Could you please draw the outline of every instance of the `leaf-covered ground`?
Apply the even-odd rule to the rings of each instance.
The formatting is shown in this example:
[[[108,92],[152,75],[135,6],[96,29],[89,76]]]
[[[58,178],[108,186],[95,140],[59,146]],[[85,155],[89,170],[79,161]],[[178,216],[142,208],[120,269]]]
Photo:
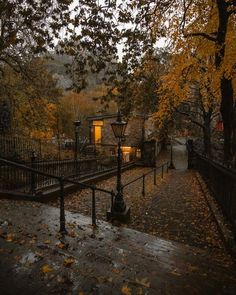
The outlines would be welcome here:
[[[137,181],[124,189],[124,197],[127,205],[131,207],[131,213],[132,219],[128,227],[166,239],[175,241],[197,247],[207,249],[216,259],[228,264],[231,260],[226,251],[213,216],[204,198],[204,196],[197,181],[195,172],[184,169],[183,160],[183,154],[177,153],[176,158],[177,169],[164,174],[164,178],[162,180],[160,170],[157,179],[157,185],[155,186],[153,180],[153,173],[146,177],[146,194],[142,197],[142,180]],[[66,197],[65,206],[67,210],[76,211],[86,215],[91,215],[91,190],[84,190]],[[106,212],[110,205],[110,196],[103,193],[97,192],[96,197],[97,218],[106,220]],[[150,170],[150,168],[139,167],[134,169],[126,171],[122,174],[122,182],[125,183]],[[97,184],[98,187],[114,190],[116,183],[116,177],[112,177]],[[157,164],[164,162],[168,157],[168,153],[162,153]],[[50,204],[58,206],[57,200]]]
[[[122,294],[127,295],[145,294],[154,295],[186,294],[207,295],[234,295],[236,288],[236,277],[235,267],[226,267],[221,263],[216,263],[205,250],[165,240],[120,226],[116,228],[107,222],[99,221],[97,227],[92,227],[90,218],[76,213],[66,212],[66,226],[68,234],[64,235],[59,234],[59,209],[47,205],[28,201],[10,200],[0,200],[0,295],[7,295],[23,294],[28,295],[43,295],[47,294],[62,295],[84,295],[91,294],[118,295]]]

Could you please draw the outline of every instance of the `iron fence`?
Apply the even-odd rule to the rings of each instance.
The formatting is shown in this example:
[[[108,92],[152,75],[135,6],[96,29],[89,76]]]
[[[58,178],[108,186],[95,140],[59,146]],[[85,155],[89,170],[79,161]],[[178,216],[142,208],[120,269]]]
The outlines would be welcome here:
[[[38,171],[59,177],[62,175],[69,178],[78,179],[89,174],[93,174],[95,173],[112,169],[116,167],[116,165],[112,160],[109,165],[106,158],[86,158],[75,161],[76,160],[61,160],[41,161],[36,159],[34,152],[31,157],[31,162],[24,163],[28,166]],[[27,172],[26,170],[18,169],[14,166],[4,165],[4,163],[0,163],[0,190],[7,190],[25,192],[31,192],[35,193],[45,188],[52,186],[57,183],[54,178],[50,178],[46,177],[42,174],[36,174]]]
[[[80,189],[91,189],[91,213],[92,225],[96,227],[96,192],[98,191],[102,192],[106,194],[110,197],[111,203],[111,208],[112,208],[114,197],[114,192],[112,191],[81,183],[75,180],[61,176],[54,175],[40,171],[39,171],[34,168],[15,162],[0,158],[1,167],[13,168],[13,170],[22,172],[19,175],[29,177],[32,181],[32,175],[36,176],[36,177],[40,176],[45,179],[53,179],[60,187],[60,192],[59,196],[60,200],[60,218],[59,222],[60,226],[60,233],[66,233],[66,221],[64,201],[65,193],[64,186],[68,183],[76,185]]]
[[[196,168],[199,172],[207,184],[209,188],[213,194],[216,200],[222,209],[223,212],[232,225],[236,234],[236,171],[232,169],[227,168],[224,166],[209,159],[202,155],[195,152],[195,164]]]
[[[74,159],[75,142],[73,140],[65,139],[61,139],[55,138],[51,140],[20,137],[20,136],[0,135],[0,156],[6,159],[23,163],[28,162],[30,159],[32,151],[36,152],[37,157],[43,160],[54,159],[54,160],[69,159]],[[84,154],[89,141],[87,137],[79,137],[78,151],[80,154]]]

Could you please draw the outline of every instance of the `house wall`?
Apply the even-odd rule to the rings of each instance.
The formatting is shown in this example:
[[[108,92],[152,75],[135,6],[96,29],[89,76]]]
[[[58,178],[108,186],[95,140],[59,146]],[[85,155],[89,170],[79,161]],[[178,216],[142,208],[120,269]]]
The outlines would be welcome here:
[[[129,119],[125,133],[125,140],[121,142],[123,143],[121,144],[125,146],[140,147],[143,140],[143,129],[144,119],[140,117],[136,116],[138,117],[132,117]],[[116,146],[117,144],[117,140],[114,136],[113,131],[110,124],[116,120],[116,118],[104,118],[103,122],[102,131],[102,137],[101,144],[104,145],[112,145]],[[91,129],[92,144],[94,144],[94,126],[91,126],[92,131]]]

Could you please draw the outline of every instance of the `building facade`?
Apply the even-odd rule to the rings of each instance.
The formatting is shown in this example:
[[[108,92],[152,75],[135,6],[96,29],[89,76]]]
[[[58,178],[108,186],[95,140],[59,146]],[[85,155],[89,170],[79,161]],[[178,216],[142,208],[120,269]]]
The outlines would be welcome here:
[[[86,118],[89,122],[90,129],[90,133],[89,137],[91,146],[95,146],[98,151],[107,155],[108,156],[116,156],[117,150],[117,140],[114,135],[111,127],[111,123],[117,120],[117,114],[111,114],[107,115],[100,115]],[[137,159],[141,158],[141,153],[142,145],[144,141],[144,132],[145,120],[144,116],[140,115],[133,115],[126,121],[128,122],[125,133],[125,137],[122,141],[122,148],[123,162],[128,162]]]

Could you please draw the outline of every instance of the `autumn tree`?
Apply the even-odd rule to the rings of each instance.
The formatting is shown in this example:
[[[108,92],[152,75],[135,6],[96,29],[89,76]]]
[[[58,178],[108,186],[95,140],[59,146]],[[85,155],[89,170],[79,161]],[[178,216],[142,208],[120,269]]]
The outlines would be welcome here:
[[[70,16],[69,5],[74,1],[70,0],[58,0],[42,1],[20,0],[9,0],[0,2],[0,71],[2,66],[6,64],[18,72],[24,71],[24,67],[22,65],[26,59],[27,56],[28,60],[32,55],[39,54],[40,52],[44,52],[55,45],[55,38],[60,38],[60,33],[62,28],[67,26],[70,21]]]
[[[99,85],[95,88],[90,90],[84,90],[78,93],[71,91],[66,92],[59,100],[58,110],[58,118],[59,126],[60,133],[64,133],[67,137],[74,138],[74,130],[73,121],[80,119],[81,124],[80,137],[88,137],[89,133],[89,127],[87,119],[88,116],[92,116],[97,114],[106,112],[110,113],[116,111],[117,107],[115,103],[111,101],[105,102],[102,98],[107,92],[107,88],[103,85]]]
[[[236,165],[236,125],[235,96],[233,86],[233,78],[235,75],[235,46],[236,34],[235,26],[236,4],[235,0],[216,0],[208,1],[182,0],[180,1],[165,1],[162,6],[159,1],[145,1],[137,5],[141,6],[139,9],[139,19],[145,19],[147,23],[145,28],[149,28],[149,33],[155,32],[163,33],[172,44],[172,52],[177,54],[180,49],[178,45],[179,40],[184,39],[191,40],[194,38],[200,40],[205,47],[205,51],[213,53],[214,59],[214,66],[219,75],[220,99],[220,109],[224,125],[224,150],[225,162]]]
[[[205,51],[205,47],[200,40],[196,39],[183,39],[178,41],[178,53],[172,55],[169,64],[165,73],[161,78],[161,82],[158,91],[160,98],[158,109],[156,117],[160,124],[163,120],[170,119],[172,115],[176,112],[183,115],[188,118],[189,121],[201,128],[203,135],[205,152],[209,157],[211,154],[211,133],[213,126],[212,122],[215,116],[218,116],[220,103],[219,75],[214,65],[214,57],[210,51]]]
[[[53,77],[46,69],[43,61],[39,59],[34,60],[24,64],[24,69],[30,77],[30,80],[23,73],[17,73],[10,67],[6,65],[3,69],[3,76],[0,82],[0,101],[7,103],[11,113],[11,127],[9,131],[13,134],[18,135],[25,135],[39,137],[43,136],[43,133],[47,138],[47,133],[53,134],[53,126],[55,118],[54,115],[58,99],[62,94],[61,89],[57,87],[57,82]]]

